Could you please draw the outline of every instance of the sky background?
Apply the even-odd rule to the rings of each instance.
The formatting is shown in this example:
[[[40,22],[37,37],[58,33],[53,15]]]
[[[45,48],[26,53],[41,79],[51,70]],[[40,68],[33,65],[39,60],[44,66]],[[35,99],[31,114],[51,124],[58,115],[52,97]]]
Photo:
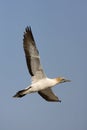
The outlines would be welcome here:
[[[1,0],[0,3],[0,129],[3,130],[30,130],[28,129],[35,130],[87,130],[87,0],[43,0],[45,1],[37,0],[17,0],[13,1],[11,0],[5,1],[7,0]],[[11,97],[18,91],[25,88],[31,83],[31,79],[27,69],[23,48],[23,34],[26,26],[28,26],[31,25],[33,34],[39,50],[42,64],[45,71],[48,77],[52,78],[62,76],[72,80],[72,82],[68,83],[60,84],[53,88],[53,90],[63,102],[59,103],[47,102],[40,97],[37,93],[28,95],[23,98],[19,99],[15,99]]]

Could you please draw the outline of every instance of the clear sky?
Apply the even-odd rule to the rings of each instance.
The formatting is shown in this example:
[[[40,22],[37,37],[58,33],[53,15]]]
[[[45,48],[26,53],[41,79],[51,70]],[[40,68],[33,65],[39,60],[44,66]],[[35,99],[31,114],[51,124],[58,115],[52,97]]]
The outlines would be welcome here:
[[[42,0],[44,1],[38,0],[13,0],[15,1],[10,0],[6,1],[7,0],[1,0],[0,3],[0,130],[87,130],[87,0]],[[19,99],[15,99],[11,97],[19,90],[23,89],[29,85],[31,81],[27,68],[23,48],[23,34],[26,26],[31,25],[34,37],[36,41],[40,54],[41,62],[46,73],[48,77],[53,78],[59,76],[63,76],[72,80],[72,82],[58,85],[52,89],[58,96],[62,101],[61,103],[57,103],[47,102],[38,95],[37,93],[28,95],[23,98]]]

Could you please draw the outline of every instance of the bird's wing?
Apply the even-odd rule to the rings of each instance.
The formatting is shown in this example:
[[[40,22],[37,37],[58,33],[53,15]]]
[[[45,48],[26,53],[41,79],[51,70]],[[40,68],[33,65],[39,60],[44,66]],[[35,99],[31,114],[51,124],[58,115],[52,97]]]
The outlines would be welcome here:
[[[39,95],[43,97],[45,100],[50,101],[57,102],[61,102],[61,100],[59,100],[59,98],[53,93],[51,88],[48,88],[40,91],[38,91]]]
[[[40,63],[40,58],[39,53],[36,46],[34,38],[32,32],[31,27],[27,27],[24,34],[23,45],[26,58],[27,65],[30,75],[34,77],[34,81],[36,78],[36,80],[40,79],[47,76],[45,74]]]

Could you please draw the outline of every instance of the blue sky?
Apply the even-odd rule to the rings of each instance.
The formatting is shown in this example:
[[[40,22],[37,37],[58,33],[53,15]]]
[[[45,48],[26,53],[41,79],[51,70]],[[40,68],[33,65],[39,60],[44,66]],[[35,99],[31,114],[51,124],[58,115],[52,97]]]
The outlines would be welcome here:
[[[17,0],[13,1],[9,0],[8,1],[2,0],[0,2],[0,61],[1,59],[0,66],[0,111],[0,129],[7,130],[11,129],[13,130],[17,130],[21,129],[22,130],[26,129],[27,130],[31,129],[42,130],[46,129],[51,130],[55,129],[64,130],[87,130],[87,100],[86,102],[87,96],[87,0],[64,0],[60,1],[56,0],[50,0],[45,1],[36,0],[38,1],[32,0]],[[48,77],[52,78],[60,76],[66,77],[72,80],[72,82],[58,85],[52,89],[58,96],[62,101],[61,103],[51,103],[47,102],[40,97],[37,93],[28,95],[23,98],[19,99],[13,99],[12,97],[17,91],[26,87],[30,84],[31,80],[27,68],[23,48],[23,34],[26,26],[31,25],[34,37],[37,44],[40,54],[41,62]]]

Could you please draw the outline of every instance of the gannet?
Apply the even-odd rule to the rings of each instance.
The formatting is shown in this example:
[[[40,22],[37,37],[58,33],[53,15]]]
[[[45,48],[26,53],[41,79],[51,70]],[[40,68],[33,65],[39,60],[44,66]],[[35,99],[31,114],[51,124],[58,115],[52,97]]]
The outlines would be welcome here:
[[[22,97],[26,95],[27,94],[31,93],[38,92],[39,95],[43,97],[46,101],[61,102],[61,101],[53,92],[51,88],[56,85],[62,83],[66,82],[70,82],[70,80],[63,78],[65,77],[60,77],[54,78],[52,79],[47,77],[44,71],[40,62],[40,58],[38,49],[37,49],[35,41],[33,35],[30,25],[28,28],[27,26],[24,33],[23,44],[24,51],[25,53],[26,61],[29,73],[30,73],[31,77],[32,80],[31,85],[30,85],[26,88],[17,92],[13,97],[21,98]]]

